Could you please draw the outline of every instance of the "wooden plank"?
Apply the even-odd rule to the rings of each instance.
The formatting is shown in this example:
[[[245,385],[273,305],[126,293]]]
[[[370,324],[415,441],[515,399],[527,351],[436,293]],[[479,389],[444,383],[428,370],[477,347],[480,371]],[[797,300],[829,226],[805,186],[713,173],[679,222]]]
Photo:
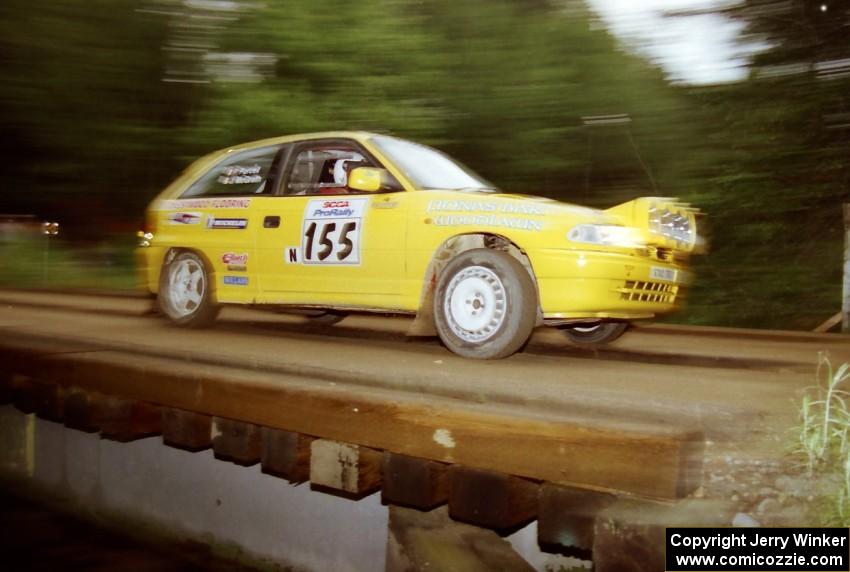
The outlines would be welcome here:
[[[600,511],[611,505],[617,498],[613,495],[543,483],[540,487],[538,518],[538,544],[549,552],[567,552],[575,556],[590,559],[593,546],[596,517]]]
[[[529,480],[497,472],[454,465],[449,468],[450,484],[449,511],[452,518],[480,526],[500,530],[512,529],[533,520],[537,516],[538,500],[538,484]]]
[[[29,357],[32,367],[48,378],[98,391],[216,416],[245,419],[258,425],[362,445],[441,462],[456,463],[564,485],[663,499],[683,498],[700,484],[704,437],[701,432],[669,426],[630,424],[626,427],[588,425],[555,416],[523,417],[521,411],[487,407],[437,398],[418,400],[387,390],[317,386],[313,381],[256,371],[229,371],[225,368],[204,368],[167,359],[117,352],[95,352]]]
[[[35,383],[33,379],[27,376],[20,376],[17,380],[13,387],[13,395],[12,397],[15,408],[25,414],[34,414],[37,407],[37,401],[35,389]]]
[[[415,508],[421,510],[430,510],[448,501],[449,480],[448,475],[448,466],[443,463],[388,452],[384,452],[382,460],[382,474],[383,478],[382,493],[382,499],[385,504],[392,504]]]
[[[98,432],[100,425],[99,412],[100,408],[99,401],[102,396],[98,393],[85,390],[78,387],[71,387],[66,393],[64,404],[64,423],[67,427],[87,432]]]
[[[2,372],[0,375],[0,405],[5,405],[14,403],[15,384],[16,376],[11,372]]]
[[[213,440],[212,444],[215,456],[217,458],[245,466],[249,466],[258,463],[261,459],[261,442],[260,427],[251,424],[219,417],[213,417]]]
[[[40,417],[48,420],[62,422],[64,414],[64,391],[58,384],[28,377],[21,377],[14,384],[10,383],[9,390],[15,405],[22,412],[28,414],[35,414]]]
[[[35,414],[41,418],[56,422],[62,422],[64,419],[64,412],[65,390],[60,385],[50,382],[34,381],[33,387],[35,402]]]
[[[310,457],[311,443],[315,438],[298,433],[266,427],[261,427],[261,466],[264,473],[282,477],[293,483],[299,483],[308,481],[310,476]]]
[[[104,438],[124,442],[161,434],[161,412],[159,407],[150,403],[111,396],[105,396],[101,401],[100,422],[101,434]]]
[[[377,490],[381,484],[381,453],[369,448],[342,442],[320,439],[316,439],[311,444],[310,480],[312,485],[327,488],[354,496],[363,496]]]
[[[211,416],[179,409],[164,407],[161,412],[161,427],[164,443],[170,446],[194,452],[200,451],[209,448],[212,443],[212,420]]]
[[[829,318],[813,330],[813,332],[822,333],[827,332],[842,322],[843,314],[840,310],[839,312]]]

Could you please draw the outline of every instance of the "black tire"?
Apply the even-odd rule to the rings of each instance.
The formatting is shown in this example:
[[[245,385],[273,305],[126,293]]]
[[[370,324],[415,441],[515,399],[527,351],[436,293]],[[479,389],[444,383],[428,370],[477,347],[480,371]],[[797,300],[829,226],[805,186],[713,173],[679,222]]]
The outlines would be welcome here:
[[[210,280],[210,273],[202,258],[193,252],[183,251],[163,266],[160,279],[160,290],[157,299],[160,311],[173,323],[179,326],[190,328],[200,328],[210,325],[218,315],[221,307],[213,301]]]
[[[334,325],[346,318],[348,314],[344,312],[330,311],[318,312],[315,314],[307,314],[306,317],[309,325],[328,326]]]
[[[445,346],[453,352],[464,357],[479,359],[501,359],[514,353],[526,343],[535,325],[537,308],[536,291],[530,276],[520,262],[504,252],[485,249],[476,249],[462,253],[450,262],[440,275],[434,298],[434,313],[437,332]]]
[[[603,345],[612,342],[621,336],[628,328],[628,322],[599,322],[601,323],[590,325],[580,325],[564,328],[565,334],[572,343],[578,345]]]

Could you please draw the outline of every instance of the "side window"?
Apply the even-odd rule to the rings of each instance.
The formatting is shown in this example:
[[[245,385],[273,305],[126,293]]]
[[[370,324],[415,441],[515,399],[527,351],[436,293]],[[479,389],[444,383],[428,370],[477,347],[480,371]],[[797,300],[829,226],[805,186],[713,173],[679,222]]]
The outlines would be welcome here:
[[[270,177],[280,145],[275,145],[235,153],[219,162],[203,175],[188,189],[182,194],[181,198],[209,196],[234,196],[267,195],[274,193],[274,177]]]
[[[374,162],[355,149],[340,145],[304,148],[294,154],[284,190],[284,195],[301,195],[346,194],[350,192],[347,188],[348,173],[354,168],[362,166],[374,166]]]

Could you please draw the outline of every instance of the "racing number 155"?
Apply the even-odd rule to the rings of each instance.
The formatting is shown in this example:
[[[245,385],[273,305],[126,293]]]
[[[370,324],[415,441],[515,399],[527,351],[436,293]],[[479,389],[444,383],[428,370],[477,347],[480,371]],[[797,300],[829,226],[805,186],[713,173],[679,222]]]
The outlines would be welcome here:
[[[355,245],[352,239],[357,240],[357,221],[350,221],[344,222],[339,220],[334,222],[330,221],[310,222],[305,234],[306,241],[304,251],[304,262],[324,262],[333,255],[332,259],[327,263],[340,262],[346,262],[354,250]],[[340,230],[334,241],[334,234],[340,224]]]

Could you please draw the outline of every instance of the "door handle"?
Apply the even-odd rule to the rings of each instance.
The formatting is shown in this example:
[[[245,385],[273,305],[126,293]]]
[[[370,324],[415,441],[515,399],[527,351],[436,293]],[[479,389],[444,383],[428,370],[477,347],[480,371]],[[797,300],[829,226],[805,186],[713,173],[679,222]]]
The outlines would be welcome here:
[[[278,228],[280,225],[280,216],[267,216],[264,218],[263,225],[264,228]]]

